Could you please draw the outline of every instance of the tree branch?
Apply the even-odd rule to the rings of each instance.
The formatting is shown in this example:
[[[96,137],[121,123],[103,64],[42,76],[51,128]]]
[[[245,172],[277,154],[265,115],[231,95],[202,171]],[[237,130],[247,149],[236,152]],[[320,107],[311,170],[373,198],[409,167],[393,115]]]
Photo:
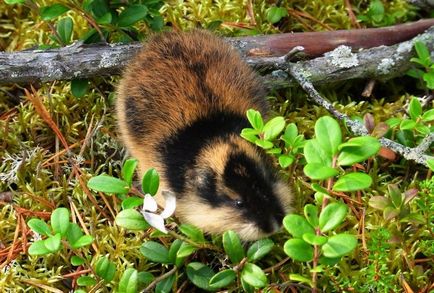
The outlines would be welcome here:
[[[239,51],[248,64],[266,75],[264,79],[268,85],[277,86],[288,86],[287,75],[284,71],[289,67],[286,60],[274,55],[289,51],[297,45],[301,45],[305,48],[304,53],[310,56],[315,56],[341,44],[351,45],[353,49],[358,48],[366,48],[405,40],[421,32],[434,23],[433,19],[420,21],[386,28],[327,32],[300,33],[237,38],[228,38],[227,41]],[[72,45],[58,49],[25,51],[10,53],[0,52],[0,83],[23,83],[42,82],[56,80],[69,80],[77,78],[86,78],[119,74],[130,58],[138,52],[142,45],[138,43],[119,45],[108,44],[86,45],[79,42]],[[363,50],[357,53],[351,53],[349,49],[341,48],[326,56],[307,61],[299,61],[295,66],[307,76],[315,84],[355,78],[365,78],[369,77],[390,78],[403,73],[409,68],[411,55],[412,43],[415,39],[423,40],[432,51],[434,47],[434,27],[410,41],[389,47],[383,46]]]
[[[412,47],[415,41],[420,41],[426,44],[430,51],[434,51],[434,27],[432,27],[424,33],[417,36],[410,40],[391,46],[382,46],[364,50],[357,53],[352,53],[349,47],[338,47],[333,52],[326,53],[324,57],[319,57],[312,60],[302,61],[289,65],[286,61],[284,57],[270,57],[261,59],[247,58],[247,63],[262,72],[271,72],[272,80],[267,82],[273,84],[280,84],[284,83],[285,76],[284,72],[291,67],[296,71],[302,72],[313,84],[321,84],[359,78],[388,79],[404,74],[410,68],[411,64],[410,60],[413,55]]]

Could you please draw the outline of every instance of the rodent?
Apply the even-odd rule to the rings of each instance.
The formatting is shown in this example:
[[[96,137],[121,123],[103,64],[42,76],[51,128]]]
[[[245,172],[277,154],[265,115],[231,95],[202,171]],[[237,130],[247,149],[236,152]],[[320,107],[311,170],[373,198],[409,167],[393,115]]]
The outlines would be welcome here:
[[[155,35],[148,40],[143,49],[127,66],[118,87],[116,108],[121,139],[132,156],[138,159],[141,174],[153,166],[160,174],[160,190],[169,190],[175,193],[177,198],[176,215],[182,222],[192,224],[210,233],[222,233],[227,230],[235,230],[243,240],[254,240],[276,232],[280,227],[284,216],[290,209],[292,195],[288,185],[278,177],[265,153],[257,147],[240,137],[241,130],[249,125],[246,115],[248,109],[253,108],[265,115],[270,111],[264,98],[265,93],[256,75],[241,59],[237,52],[222,40],[208,32],[196,30],[189,32],[168,32]],[[162,203],[162,196],[157,194],[157,202]]]

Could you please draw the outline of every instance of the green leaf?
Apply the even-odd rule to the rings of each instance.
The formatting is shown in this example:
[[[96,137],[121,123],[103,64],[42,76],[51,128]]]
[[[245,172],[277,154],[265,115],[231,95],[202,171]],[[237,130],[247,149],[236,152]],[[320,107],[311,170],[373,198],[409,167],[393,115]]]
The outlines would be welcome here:
[[[73,242],[74,243],[83,236],[83,233],[78,224],[74,223],[70,223],[69,227],[66,234],[66,237],[70,245],[72,246]]]
[[[422,116],[422,120],[425,122],[433,121],[434,119],[434,109],[433,109],[426,111]]]
[[[245,280],[241,278],[241,283],[243,291],[243,292],[248,293],[253,293],[255,292],[255,288],[249,284],[244,281]]]
[[[306,175],[312,179],[317,180],[324,180],[335,176],[339,174],[339,172],[334,168],[323,165],[319,163],[309,163],[307,164],[306,164],[303,170]]]
[[[255,261],[260,259],[270,252],[274,246],[274,242],[272,240],[265,238],[267,239],[261,239],[253,243],[249,248],[247,252],[247,257],[249,261]]]
[[[356,247],[357,243],[357,239],[354,235],[346,234],[338,234],[333,236],[329,237],[328,242],[322,246],[322,250],[325,257],[331,258],[335,258],[343,256],[351,252]]]
[[[87,92],[89,87],[89,81],[86,79],[75,79],[71,81],[71,91],[74,97],[79,98],[83,97]]]
[[[164,279],[157,284],[155,292],[158,293],[167,293],[171,292],[174,281],[175,283],[176,276],[177,275],[173,274],[172,275]]]
[[[368,188],[372,183],[372,178],[368,175],[364,173],[356,172],[352,173],[350,173],[345,175],[338,179],[338,181],[334,184],[333,189],[335,191],[340,191],[344,192],[361,190],[364,189]]]
[[[249,109],[247,112],[247,116],[248,120],[254,129],[261,132],[264,126],[263,120],[261,115],[260,112],[253,109]]]
[[[401,130],[396,133],[396,137],[400,143],[408,147],[414,147],[415,143],[415,140],[413,132],[408,130]]]
[[[45,223],[45,221],[35,218],[33,218],[27,222],[27,224],[31,229],[33,231],[41,235],[45,235],[46,236],[50,235],[51,233],[50,227]]]
[[[267,10],[267,14],[266,15],[267,21],[273,24],[278,22],[284,17],[288,15],[288,13],[286,9],[282,7],[277,7],[273,6]]]
[[[263,128],[264,140],[270,141],[271,140],[275,139],[283,130],[285,126],[285,121],[283,117],[279,116],[275,117],[267,122],[264,126]]]
[[[261,268],[254,264],[250,263],[246,263],[241,273],[241,278],[247,283],[252,286],[256,288],[261,288],[266,286],[268,282],[267,278],[265,274]]]
[[[401,119],[399,118],[393,117],[389,119],[384,122],[391,128],[393,128],[399,125],[400,125],[401,121]]]
[[[52,228],[55,233],[60,233],[62,236],[65,235],[68,230],[70,224],[69,219],[69,210],[65,208],[57,208],[52,212],[51,217],[51,224]]]
[[[162,30],[164,26],[165,22],[164,23],[164,18],[160,15],[153,15],[151,21],[148,21],[149,23],[150,28],[154,31],[158,32]]]
[[[118,22],[118,26],[121,27],[127,27],[132,25],[140,20],[144,19],[146,15],[147,16],[148,12],[148,8],[144,5],[130,5],[119,15]]]
[[[198,228],[192,225],[188,224],[183,224],[179,226],[180,231],[185,235],[192,240],[197,243],[202,243],[206,242],[202,231]]]
[[[431,69],[429,72],[423,74],[422,78],[426,83],[427,88],[432,90],[433,88],[434,90],[434,71]],[[432,68],[432,66],[430,67]]]
[[[319,184],[317,183],[312,183],[311,185],[312,189],[316,191],[321,193],[329,195],[327,194],[329,194],[328,191]]]
[[[396,208],[400,208],[402,204],[403,200],[403,195],[400,190],[396,184],[388,184],[388,192],[389,196],[391,199],[393,204]]]
[[[289,277],[290,280],[299,282],[308,284],[309,286],[313,287],[312,281],[309,279],[298,274],[290,274]]]
[[[129,268],[124,271],[124,272],[121,277],[118,288],[117,292],[122,293],[135,293],[137,292],[138,278],[138,271],[133,268]]]
[[[271,149],[273,147],[273,143],[269,141],[260,139],[256,139],[255,142],[256,145],[266,150],[269,149]]]
[[[338,157],[338,165],[345,166],[350,166],[355,163],[362,162],[373,156],[379,152],[381,145],[377,138],[370,136],[364,136],[362,137],[356,137],[351,139],[347,142],[340,145],[339,147],[340,153]]]
[[[85,235],[81,237],[78,240],[72,244],[72,248],[74,248],[74,249],[89,245],[93,242],[94,239],[93,238],[91,235]]]
[[[177,258],[177,253],[179,250],[183,242],[179,239],[175,239],[172,243],[169,249],[168,254],[168,263],[174,264],[179,267],[182,264],[183,258]]]
[[[400,210],[391,206],[387,206],[383,211],[383,215],[384,219],[388,221],[396,217],[400,214]]]
[[[152,195],[153,197],[157,192],[159,187],[159,183],[160,181],[158,172],[153,168],[149,168],[143,176],[142,181],[142,189],[143,193]]]
[[[419,123],[416,124],[415,129],[417,131],[425,136],[430,134],[431,132],[430,128],[427,126],[419,122]]]
[[[144,230],[148,228],[149,228],[149,224],[144,219],[142,214],[137,211],[133,209],[127,209],[122,211],[117,215],[115,220],[116,224],[124,228],[131,230]]]
[[[251,128],[244,128],[241,132],[240,136],[246,140],[252,143],[255,143],[258,139],[257,135],[260,133],[256,130]]]
[[[267,150],[266,153],[272,155],[280,155],[282,153],[282,149],[280,148],[274,147],[272,148]]]
[[[71,38],[73,29],[73,22],[71,18],[70,17],[66,17],[61,19],[57,22],[57,26],[56,30],[63,44],[68,44],[71,42]]]
[[[70,10],[69,8],[61,4],[57,3],[49,6],[47,6],[41,7],[39,10],[40,15],[42,19],[46,21],[49,20],[53,19],[61,15]]]
[[[418,41],[414,43],[414,47],[421,62],[425,67],[429,67],[431,62],[430,59],[430,53],[427,47],[423,42],[419,41]]]
[[[282,136],[282,140],[284,140],[286,144],[287,148],[289,146],[293,146],[294,143],[298,135],[298,130],[296,124],[292,123],[291,123],[289,124],[288,124],[283,135]]]
[[[121,172],[122,179],[126,182],[127,182],[130,187],[132,186],[132,182],[135,170],[138,164],[138,160],[134,159],[127,159],[123,165]]]
[[[96,22],[99,24],[108,24],[112,23],[113,19],[113,16],[111,12],[107,12],[107,13],[97,18],[96,17]]]
[[[280,155],[278,159],[280,166],[284,169],[291,165],[293,163],[294,159],[295,158],[289,155]]]
[[[146,241],[148,242],[143,243],[140,249],[140,251],[145,257],[154,262],[161,263],[170,263],[168,252],[168,249],[161,244],[156,242],[150,241]]]
[[[213,276],[209,281],[209,286],[213,289],[218,289],[229,286],[229,285],[233,283],[236,277],[236,273],[231,269],[229,269],[221,271]]]
[[[342,203],[329,203],[321,212],[319,218],[319,225],[321,232],[325,232],[333,229],[342,223],[342,222],[345,218],[347,214],[348,209],[346,205]]]
[[[342,141],[342,134],[338,122],[334,119],[328,116],[324,116],[317,120],[315,124],[315,131],[316,139],[326,154],[331,157],[338,151],[338,147]]]
[[[416,121],[408,119],[405,119],[401,121],[400,125],[400,129],[403,130],[409,130],[414,129],[416,125]]]
[[[307,204],[304,208],[304,214],[307,221],[311,226],[315,228],[318,227],[319,223],[318,212],[318,208],[315,206],[311,204]]]
[[[15,4],[21,4],[25,3],[26,0],[4,0],[6,4],[12,5]]]
[[[49,236],[48,238],[44,240],[44,244],[47,249],[51,252],[56,252],[60,249],[61,241],[61,235],[62,234],[58,233],[53,236]]]
[[[143,204],[143,198],[132,196],[134,197],[129,197],[123,200],[121,204],[122,205],[122,209],[130,209],[144,205]]]
[[[374,196],[369,199],[369,205],[374,208],[377,209],[382,210],[391,204],[390,200],[387,198],[383,196]]]
[[[82,286],[93,286],[97,283],[95,279],[93,277],[87,276],[82,276],[77,279],[77,285]]]
[[[422,106],[420,102],[417,98],[413,97],[412,98],[409,104],[409,108],[408,111],[411,118],[411,119],[415,121],[422,113]]]
[[[84,264],[85,260],[85,259],[82,258],[75,255],[72,256],[70,261],[73,266],[79,266],[83,264]]]
[[[341,259],[341,257],[333,258],[329,258],[324,256],[320,256],[319,263],[322,265],[332,266],[338,263]]]
[[[113,280],[114,276],[115,276],[116,268],[115,264],[109,260],[107,256],[106,256],[99,258],[96,264],[95,268],[95,272],[97,275],[105,280],[105,282],[109,282]]]
[[[299,215],[291,214],[286,216],[283,220],[283,224],[285,228],[293,237],[300,238],[304,235],[302,234],[308,233],[315,234],[315,232],[314,228],[310,225],[306,219]]]
[[[31,255],[45,255],[51,253],[51,251],[45,247],[45,240],[40,240],[31,244],[28,250],[28,254]]]
[[[226,253],[231,261],[231,262],[235,264],[240,262],[244,257],[244,250],[241,244],[241,242],[237,234],[233,231],[229,230],[230,231],[226,231],[223,235],[223,246]]]
[[[151,273],[147,272],[139,272],[138,275],[138,281],[144,286],[148,286],[155,278]]]
[[[187,265],[186,270],[187,275],[191,282],[198,287],[205,290],[210,291],[214,289],[209,285],[211,279],[214,275],[214,272],[209,267],[202,263],[198,262],[192,262]]]
[[[304,147],[304,155],[307,162],[308,163],[317,163],[326,166],[331,167],[332,165],[332,157],[330,154],[326,153],[324,149],[321,146],[316,139],[312,139],[307,141]]]
[[[89,188],[93,190],[111,194],[127,194],[130,188],[128,183],[120,179],[105,175],[98,175],[100,176],[93,177],[88,181],[87,186]]]
[[[306,262],[310,261],[313,259],[314,251],[313,247],[303,240],[301,239],[290,239],[285,242],[284,247],[284,252],[293,259],[297,261],[301,261]]]
[[[196,251],[196,248],[190,244],[183,242],[179,248],[176,254],[176,257],[179,258],[184,258],[190,255]]]
[[[328,238],[320,235],[310,234],[311,233],[306,233],[305,235],[304,233],[302,239],[308,243],[312,245],[323,245],[327,242]]]

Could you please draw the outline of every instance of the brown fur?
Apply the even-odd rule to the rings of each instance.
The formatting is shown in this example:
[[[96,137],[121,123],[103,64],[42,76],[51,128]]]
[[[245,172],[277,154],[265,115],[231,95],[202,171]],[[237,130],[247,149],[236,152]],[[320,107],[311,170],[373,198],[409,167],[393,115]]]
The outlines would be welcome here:
[[[127,67],[118,88],[116,109],[121,137],[132,156],[138,159],[141,174],[151,167],[156,168],[160,175],[160,190],[170,189],[162,163],[156,148],[161,142],[176,135],[177,131],[216,110],[230,111],[244,116],[248,109],[253,108],[265,114],[268,110],[263,97],[264,92],[255,75],[234,50],[223,41],[204,31],[195,31],[188,33],[166,33],[152,37],[142,50]],[[236,211],[224,207],[217,209],[198,199],[194,189],[195,180],[201,180],[194,173],[186,172],[189,182],[183,195],[178,197],[176,214],[183,221],[192,223],[209,232],[218,233],[231,229],[241,233],[244,239],[254,239],[263,235],[251,223],[247,223]],[[218,189],[224,192],[231,198],[236,199],[237,194],[225,187],[221,178],[229,154],[234,146],[256,161],[261,162],[261,156],[256,148],[239,137],[232,136],[226,141],[222,141],[202,149],[196,161],[196,166],[191,166],[192,170],[201,170],[201,166],[211,166],[217,175]],[[286,210],[289,208],[289,192],[280,185],[278,194]],[[130,124],[136,125],[132,131]],[[244,172],[241,167],[238,172]]]

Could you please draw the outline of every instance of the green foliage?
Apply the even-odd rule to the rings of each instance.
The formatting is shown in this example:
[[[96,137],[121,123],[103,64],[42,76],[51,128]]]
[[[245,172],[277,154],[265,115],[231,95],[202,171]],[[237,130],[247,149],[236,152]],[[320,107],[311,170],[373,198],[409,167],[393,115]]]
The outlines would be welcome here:
[[[41,7],[40,8],[40,15],[43,20],[51,20],[65,13],[70,10],[69,8],[59,3],[57,3],[52,5]]]
[[[246,128],[242,130],[241,137],[255,144],[277,158],[279,163],[282,168],[288,168],[296,159],[300,157],[301,150],[304,144],[304,139],[303,135],[299,135],[297,127],[293,122],[285,126],[285,120],[282,116],[275,117],[266,123],[264,123],[261,114],[255,110],[251,109],[247,111],[247,117],[253,128]],[[281,144],[285,146],[282,149],[280,146]],[[283,129],[285,129],[284,133],[281,136]]]
[[[126,207],[128,208],[124,210],[119,213],[116,217],[116,224],[127,229],[134,230],[143,230],[148,228],[149,224],[144,220],[143,215],[129,206]]]
[[[46,236],[48,237],[46,239],[33,242],[29,248],[29,255],[44,255],[58,252],[63,246],[61,241],[63,237],[71,249],[76,249],[87,246],[93,242],[93,237],[89,235],[83,235],[83,233],[76,223],[69,223],[69,211],[65,208],[57,208],[52,212],[51,217],[50,226],[42,220],[34,218],[28,221],[28,226],[36,233]]]
[[[71,91],[74,96],[74,97],[79,98],[85,96],[88,91],[89,87],[89,81],[85,79],[75,79],[71,81]]]
[[[418,41],[414,43],[414,47],[418,56],[410,59],[410,60],[418,65],[417,67],[412,69],[407,72],[407,74],[415,78],[421,79],[425,82],[425,86],[429,89],[434,89],[434,64],[431,58],[430,53],[426,45],[422,41]],[[414,117],[418,116],[422,113],[413,113],[415,114],[419,114]],[[414,119],[412,115],[412,119]]]
[[[424,111],[420,102],[417,97],[412,97],[407,108],[407,112],[410,118],[397,118],[395,117],[388,120],[386,122],[392,129],[397,130],[396,134],[398,141],[404,145],[409,147],[413,147],[419,143],[423,138],[429,135],[433,132],[434,128],[433,124],[434,118],[434,109],[429,109],[426,111]]]
[[[288,16],[288,12],[285,8],[281,7],[277,7],[273,6],[274,7],[270,7],[267,11],[267,20],[272,24],[274,24],[278,22],[284,17]]]
[[[377,0],[370,0],[368,8],[361,14],[356,17],[360,21],[374,27],[389,26],[396,24],[405,19],[414,15],[415,11],[415,7],[407,3],[401,4],[398,0],[396,4],[389,1]]]
[[[118,288],[118,292],[127,293],[133,293],[137,292],[138,274],[137,270],[136,270],[132,268],[128,268],[123,274],[120,280]]]
[[[151,194],[153,196],[156,194],[159,186],[159,176],[156,170],[152,168],[151,167],[144,175],[142,179],[142,189],[143,193],[147,194]]]

